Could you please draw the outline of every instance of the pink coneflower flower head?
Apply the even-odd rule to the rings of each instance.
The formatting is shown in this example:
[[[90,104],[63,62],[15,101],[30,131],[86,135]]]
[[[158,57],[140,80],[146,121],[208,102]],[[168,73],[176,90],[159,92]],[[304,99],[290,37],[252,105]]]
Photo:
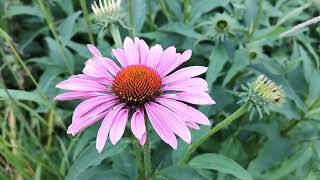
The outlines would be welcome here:
[[[210,125],[210,122],[206,116],[188,104],[203,105],[210,105],[215,103],[208,94],[208,86],[206,81],[195,76],[200,75],[207,71],[206,67],[198,66],[194,66],[183,68],[174,72],[176,68],[191,58],[192,50],[187,50],[181,54],[176,52],[176,47],[170,47],[164,50],[158,44],[150,48],[147,45],[144,40],[137,38],[133,40],[127,37],[124,42],[124,49],[112,49],[113,56],[117,59],[118,63],[116,63],[110,59],[102,56],[98,49],[92,45],[88,45],[88,49],[92,54],[92,58],[87,61],[83,70],[83,74],[75,75],[57,85],[56,87],[62,89],[70,91],[59,95],[54,99],[62,101],[77,99],[87,99],[79,104],[74,111],[71,124],[68,128],[68,133],[74,135],[100,120],[103,119],[97,135],[96,148],[100,153],[103,149],[107,139],[109,137],[112,144],[116,144],[120,140],[124,133],[127,122],[130,121],[132,133],[139,141],[142,146],[146,142],[147,135],[146,120],[149,120],[153,128],[163,141],[175,149],[177,148],[177,142],[176,135],[188,143],[191,143],[191,135],[188,128],[199,129],[198,124]]]

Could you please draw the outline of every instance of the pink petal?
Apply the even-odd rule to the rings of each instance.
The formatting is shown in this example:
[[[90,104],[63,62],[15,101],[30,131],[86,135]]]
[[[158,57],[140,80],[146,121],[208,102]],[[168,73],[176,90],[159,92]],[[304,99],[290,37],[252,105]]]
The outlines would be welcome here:
[[[144,118],[144,113],[142,109],[140,108],[138,108],[136,112],[132,115],[131,122],[131,129],[136,138],[139,139],[141,145],[144,145],[145,140],[146,136],[146,128]]]
[[[96,82],[91,80],[81,79],[71,78],[73,79],[68,79],[64,81],[63,81],[56,85],[57,88],[66,90],[79,91],[101,91],[110,92],[110,88],[109,90],[107,87]]]
[[[161,105],[151,102],[150,101],[150,105],[153,106],[154,112],[170,129],[187,143],[191,143],[191,134],[188,128],[184,122],[179,118],[178,119],[177,114],[174,114],[173,111],[172,111],[165,107]]]
[[[101,53],[99,51],[95,46],[91,44],[87,44],[87,47],[93,56],[94,57],[98,58],[96,57],[102,57]]]
[[[201,128],[194,122],[190,122],[192,121],[188,122],[185,122],[187,126],[193,129],[196,129],[197,130]]]
[[[129,66],[129,64],[125,55],[124,51],[121,49],[114,49],[113,48],[112,53],[116,58],[123,68]]]
[[[112,99],[113,100],[118,98],[117,96],[109,95],[101,95],[103,96],[99,96],[88,99],[80,103],[75,109],[73,114],[72,121],[73,122],[77,119],[84,115],[86,113],[93,109],[97,106],[104,103],[108,103],[108,101],[110,105]]]
[[[54,100],[63,101],[79,99],[85,99],[97,96],[102,93],[91,92],[75,91],[71,92],[63,93],[55,97]]]
[[[155,68],[159,61],[162,53],[163,51],[162,47],[158,44],[150,48],[150,50],[147,56],[146,65],[147,66],[152,67],[150,68]]]
[[[143,39],[140,39],[139,51],[140,57],[140,64],[145,65],[147,64],[147,58],[149,51],[149,47]]]
[[[102,66],[103,65],[113,76],[117,76],[115,75],[121,70],[118,65],[111,60],[111,59],[103,57],[104,58],[100,58]]]
[[[128,118],[129,109],[122,109],[117,115],[114,120],[110,130],[110,139],[112,144],[114,145],[120,140],[124,133],[126,125]]]
[[[97,59],[89,59],[86,63],[84,68],[82,72],[86,75],[97,78],[106,77],[108,78],[111,77],[111,76],[108,71],[108,69],[103,66],[101,61]]]
[[[155,69],[162,78],[162,73],[176,61],[179,56],[176,53],[176,48],[172,46],[163,51],[163,52],[157,65]]]
[[[125,54],[128,64],[129,65],[133,65],[140,64],[138,50],[136,48],[134,43],[132,39],[128,37],[126,37],[124,43],[124,50]]]
[[[181,81],[176,81],[172,83],[168,84],[163,87],[162,88],[163,91],[199,91],[208,91],[208,85],[206,81],[204,79],[200,78],[187,78],[189,79],[179,80]]]
[[[90,126],[103,117],[110,109],[112,107],[120,103],[116,100],[113,100],[105,103],[103,103],[98,105],[83,115],[84,116],[79,117],[72,121],[72,123],[68,128],[68,133],[74,135],[81,131],[82,130]]]
[[[192,54],[192,51],[191,50],[187,50],[183,52],[181,56],[181,54],[178,54],[179,56],[161,75],[163,77],[170,73],[171,72],[183,63],[190,59]]]
[[[114,78],[110,76],[111,77],[102,77],[100,78],[89,76],[85,74],[79,74],[77,75],[73,75],[70,77],[68,78],[71,79],[82,79],[94,81],[100,83],[98,84],[108,85],[112,85],[113,81]]]
[[[190,66],[192,67],[187,67],[179,70],[170,75],[163,78],[162,85],[163,85],[180,80],[189,78],[197,76],[202,74],[207,71],[207,67],[199,66]]]
[[[162,119],[154,113],[155,109],[154,107],[147,103],[146,102],[145,107],[146,111],[152,126],[153,126],[154,129],[163,141],[170,145],[172,148],[177,149],[177,140],[174,134],[166,124],[167,123],[164,123]]]
[[[109,132],[110,129],[113,122],[115,118],[119,112],[125,105],[126,104],[120,104],[116,106],[115,106],[105,117],[98,131],[96,142],[96,149],[97,149],[99,153],[101,153],[105,145]]]
[[[72,134],[73,137],[81,131],[92,125],[98,121],[102,118],[107,114],[107,111],[100,114],[93,116],[89,116],[85,118],[79,119],[81,120],[81,124],[80,121],[77,121],[77,123],[72,123],[68,128],[67,132],[68,134]]]
[[[190,121],[193,122],[200,124],[206,125],[210,125],[210,122],[206,116],[196,109],[188,105],[178,101],[170,99],[163,98],[163,96],[160,97],[156,99],[156,101],[165,106],[169,108],[178,114],[184,119],[188,122]]]
[[[163,95],[163,97],[168,98],[174,99],[186,102],[193,104],[202,105],[208,105],[215,104],[215,102],[206,92],[196,91],[190,91],[186,92],[183,92],[175,94],[169,94]]]

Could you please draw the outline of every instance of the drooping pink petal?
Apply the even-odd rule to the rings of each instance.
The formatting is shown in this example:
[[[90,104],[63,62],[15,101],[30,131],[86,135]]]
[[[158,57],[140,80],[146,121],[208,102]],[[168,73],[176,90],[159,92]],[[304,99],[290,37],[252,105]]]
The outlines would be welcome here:
[[[96,142],[96,149],[97,149],[99,153],[101,153],[105,145],[110,129],[115,118],[119,112],[125,105],[126,104],[120,104],[116,106],[115,106],[105,117],[98,131]]]
[[[140,64],[142,65],[146,65],[147,63],[147,57],[149,53],[149,48],[145,41],[142,39],[140,39],[139,51],[140,57]]]
[[[162,119],[161,119],[154,113],[155,109],[150,104],[146,103],[145,106],[146,111],[152,126],[153,126],[154,129],[163,141],[170,145],[172,148],[177,149],[177,140],[174,134],[170,129],[163,121]]]
[[[163,77],[170,73],[179,66],[191,58],[192,52],[190,49],[185,51],[181,54],[177,54],[179,55],[176,60],[176,61],[171,64],[163,73],[162,71],[161,77]]]
[[[193,90],[202,91],[208,91],[208,85],[206,81],[201,78],[187,78],[189,79],[179,80],[181,81],[176,81],[172,83],[166,85],[161,88],[164,91],[195,91]]]
[[[114,145],[120,140],[124,133],[126,125],[128,118],[129,109],[122,109],[117,115],[114,120],[110,130],[110,139],[112,144]]]
[[[200,105],[208,105],[215,104],[215,101],[207,94],[209,93],[198,91],[188,91],[186,92],[182,92],[174,94],[166,94],[161,97],[163,97],[167,98],[174,99],[186,102],[193,104]]]
[[[129,66],[130,65],[136,65],[140,63],[139,58],[139,54],[132,39],[128,37],[126,37],[124,41],[124,49],[125,55]]]
[[[102,77],[100,78],[89,76],[85,74],[76,74],[78,75],[73,75],[70,77],[68,78],[71,79],[82,79],[94,81],[99,83],[100,84],[107,85],[111,85],[113,81],[114,78],[110,76],[111,77]]]
[[[207,71],[207,67],[199,66],[190,66],[192,67],[187,67],[179,70],[171,74],[170,75],[163,78],[162,85],[163,85],[180,80],[189,78],[197,76],[202,74]]]
[[[190,121],[186,121],[188,122],[185,122],[187,126],[193,129],[196,129],[197,130],[201,128],[196,124],[197,123]]]
[[[123,68],[128,66],[129,64],[127,60],[123,49],[114,49],[113,48],[112,53],[116,58]]]
[[[83,123],[79,123],[80,121],[77,121],[77,123],[73,123],[68,127],[67,132],[68,134],[72,134],[72,136],[74,136],[83,130],[92,125],[101,119],[106,115],[108,111],[106,111],[94,116],[89,116],[85,118],[80,119],[81,121]]]
[[[87,47],[93,56],[93,57],[98,58],[98,57],[102,57],[102,56],[100,52],[95,46],[91,44],[87,44]]]
[[[189,143],[191,143],[191,134],[185,123],[175,114],[169,109],[163,106],[156,103],[150,102],[150,104],[152,107],[154,111],[154,112],[162,121],[164,123],[176,134],[186,142]]]
[[[69,127],[68,129],[68,133],[75,134],[76,134],[82,130],[90,126],[102,118],[99,116],[101,116],[105,115],[110,109],[111,108],[116,105],[119,104],[119,101],[115,100],[111,100],[113,101],[106,102],[98,105],[80,117],[79,117],[72,121],[72,123]]]
[[[77,91],[89,91],[104,92],[108,92],[111,90],[107,88],[107,87],[96,82],[91,80],[81,79],[71,78],[73,79],[68,79],[64,81],[63,81],[56,85],[57,88],[66,90]]]
[[[140,108],[139,107],[133,115],[132,114],[131,123],[131,129],[136,138],[139,140],[141,145],[144,145],[145,140],[146,136],[146,128],[144,118],[144,113],[142,109]]]
[[[99,59],[103,67],[104,66],[113,76],[117,76],[115,75],[121,70],[117,64],[110,59],[105,57],[103,57]]]
[[[55,97],[54,100],[63,101],[79,99],[82,99],[94,97],[99,95],[102,93],[92,92],[76,91],[72,91],[74,92],[69,92],[63,93]]]
[[[177,114],[182,117],[187,121],[195,122],[196,123],[206,125],[210,125],[210,122],[206,116],[196,109],[188,105],[178,101],[170,99],[167,99],[162,96],[161,96],[157,98],[156,97],[156,101],[172,110]]]
[[[156,46],[151,47],[149,52],[147,56],[146,65],[147,66],[151,68],[155,68],[158,63],[160,58],[163,51],[162,47],[158,44],[154,45]]]
[[[86,75],[97,78],[106,77],[111,77],[111,76],[108,71],[102,64],[100,60],[94,59],[89,59],[86,63],[84,68],[82,72]]]
[[[94,97],[86,100],[80,103],[75,109],[73,114],[72,121],[73,122],[78,118],[79,118],[85,114],[86,113],[93,109],[97,106],[104,103],[108,103],[111,105],[112,101],[110,100],[114,100],[119,98],[118,97],[113,95],[102,95],[100,96]]]
[[[174,63],[176,63],[175,62],[179,56],[176,53],[176,48],[172,46],[163,51],[163,52],[160,57],[158,64],[157,64],[155,69],[156,71],[160,76],[161,77],[163,77],[162,74],[167,68]]]

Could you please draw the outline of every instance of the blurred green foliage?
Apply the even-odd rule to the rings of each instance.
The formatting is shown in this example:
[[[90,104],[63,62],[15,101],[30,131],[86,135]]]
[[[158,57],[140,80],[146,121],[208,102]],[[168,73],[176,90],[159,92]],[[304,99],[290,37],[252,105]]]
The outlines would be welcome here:
[[[174,151],[161,142],[156,135],[151,135],[152,145],[153,179],[214,179],[221,180],[240,179],[247,180],[251,179],[272,180],[300,179],[315,180],[320,179],[320,72],[319,47],[320,29],[315,25],[284,38],[279,38],[280,34],[297,24],[320,14],[319,0],[151,0],[123,0],[122,7],[127,14],[127,20],[133,31],[122,30],[122,37],[128,34],[144,38],[150,45],[158,43],[166,47],[173,45],[180,51],[190,48],[194,51],[192,58],[186,65],[204,65],[210,67],[205,77],[209,84],[211,95],[218,104],[199,108],[212,120],[214,125],[239,107],[237,92],[241,91],[240,85],[253,80],[260,74],[264,74],[284,89],[286,98],[281,107],[272,110],[271,114],[260,119],[257,113],[251,119],[248,113],[220,132],[199,148],[187,166],[178,164],[189,145],[180,141],[178,150]],[[114,45],[110,33],[101,33],[92,28],[91,1],[73,0],[0,0],[0,25],[1,29],[0,50],[0,179],[138,179],[138,166],[131,141],[131,133],[115,146],[107,143],[106,150],[101,154],[97,153],[94,142],[97,130],[97,124],[74,138],[66,134],[66,128],[70,123],[72,112],[78,102],[71,102],[56,104],[52,98],[58,94],[55,84],[72,74],[79,73],[90,55],[85,45],[89,43],[95,43],[105,56],[111,57],[110,51]],[[193,131],[192,140],[196,142],[210,127],[202,127],[199,131]]]

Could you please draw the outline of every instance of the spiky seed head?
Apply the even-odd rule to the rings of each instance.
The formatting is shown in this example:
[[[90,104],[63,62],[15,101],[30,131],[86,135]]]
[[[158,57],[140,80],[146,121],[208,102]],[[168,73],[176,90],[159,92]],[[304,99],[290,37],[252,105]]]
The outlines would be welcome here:
[[[263,113],[264,112],[268,114],[270,110],[274,107],[278,105],[282,102],[284,98],[284,94],[282,88],[263,75],[259,75],[257,79],[253,82],[247,84],[247,86],[242,85],[243,92],[239,94],[242,99],[238,102],[241,103],[249,103],[249,107],[252,109],[253,108],[259,112],[260,117],[262,117]]]

